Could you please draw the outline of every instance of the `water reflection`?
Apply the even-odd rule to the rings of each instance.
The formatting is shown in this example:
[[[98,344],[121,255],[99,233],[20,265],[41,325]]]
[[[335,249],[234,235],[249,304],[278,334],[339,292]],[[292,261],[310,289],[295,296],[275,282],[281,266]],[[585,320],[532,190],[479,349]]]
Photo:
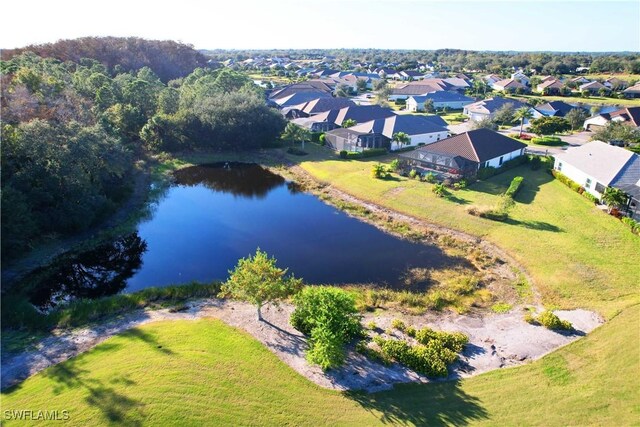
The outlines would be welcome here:
[[[103,244],[90,251],[72,254],[66,254],[59,257],[49,266],[37,270],[25,279],[24,285],[32,288],[29,298],[33,304],[43,309],[48,309],[64,301],[80,298],[94,298],[116,294],[125,288],[127,280],[135,274],[142,265],[142,254],[147,250],[147,244],[136,232],[109,243]]]
[[[236,196],[252,198],[263,198],[273,189],[281,185],[285,182],[284,178],[267,170],[256,164],[250,164],[231,162],[221,162],[191,167],[178,170],[175,174],[177,184],[188,186],[203,185],[215,191],[230,193]]]

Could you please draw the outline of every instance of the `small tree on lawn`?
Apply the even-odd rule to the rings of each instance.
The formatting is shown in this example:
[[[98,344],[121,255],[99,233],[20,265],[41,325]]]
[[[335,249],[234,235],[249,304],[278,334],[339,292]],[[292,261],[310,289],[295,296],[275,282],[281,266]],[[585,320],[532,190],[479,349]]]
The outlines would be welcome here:
[[[429,114],[435,113],[436,110],[435,109],[434,104],[432,99],[426,99],[424,103],[424,111],[427,113],[431,113]]]
[[[399,148],[403,148],[401,147],[406,144],[408,145],[411,141],[409,135],[403,132],[398,132],[392,135],[393,139],[393,141],[397,143]]]
[[[565,115],[565,119],[569,122],[572,130],[578,129],[583,125],[585,120],[588,118],[585,110],[581,108],[573,108]]]
[[[311,139],[311,135],[309,130],[301,127],[291,122],[287,124],[281,138],[284,140],[288,141],[292,144],[296,141],[301,141],[303,150],[304,148],[304,142]]]
[[[557,117],[541,117],[536,119],[531,122],[530,130],[538,135],[551,135],[559,133],[568,131],[571,127],[569,123],[565,118]]]
[[[520,130],[519,135],[522,136],[522,132],[524,123],[524,121],[532,118],[533,117],[533,113],[531,112],[529,107],[525,106],[523,106],[516,110],[515,114],[514,115],[515,118],[520,120]]]
[[[229,271],[230,277],[222,286],[220,295],[224,297],[231,297],[249,302],[257,307],[258,320],[262,321],[261,310],[262,306],[267,303],[275,303],[296,293],[302,288],[302,279],[296,279],[293,275],[286,276],[287,270],[276,267],[276,259],[269,256],[258,248],[255,255],[240,259],[237,265],[233,271]]]
[[[608,187],[602,196],[602,200],[608,207],[608,211],[610,214],[613,208],[620,209],[626,203],[627,197],[625,193],[622,190],[610,187]]]

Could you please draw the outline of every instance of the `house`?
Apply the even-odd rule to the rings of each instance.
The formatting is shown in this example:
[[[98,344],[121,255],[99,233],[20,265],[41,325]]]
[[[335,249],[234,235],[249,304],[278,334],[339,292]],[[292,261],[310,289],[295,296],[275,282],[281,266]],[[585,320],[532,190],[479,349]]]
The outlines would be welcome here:
[[[268,99],[275,100],[282,98],[287,97],[293,94],[301,92],[324,92],[328,94],[332,92],[333,88],[328,85],[324,82],[317,80],[308,80],[308,81],[288,85],[282,88],[277,89],[271,92]]]
[[[607,187],[617,188],[625,192],[628,196],[627,208],[629,213],[637,218],[640,213],[640,156],[628,150],[598,141],[594,141],[578,147],[571,148],[564,152],[555,156],[554,169],[565,175],[570,179],[579,184],[589,193],[599,198],[603,195]]]
[[[405,161],[411,166],[423,172],[434,172],[440,175],[451,176],[458,178],[473,178],[481,167],[499,167],[505,162],[523,155],[526,145],[520,142],[494,131],[486,129],[478,129],[454,136],[417,149],[410,152],[400,154],[400,158]]]
[[[603,85],[612,90],[621,90],[626,88],[628,84],[623,80],[613,77],[606,79],[603,83]]]
[[[490,87],[493,87],[493,84],[499,81],[503,80],[504,79],[500,76],[495,74],[490,74],[483,77],[483,78]]]
[[[478,121],[488,117],[488,118],[492,118],[498,110],[507,104],[512,104],[515,109],[525,106],[527,105],[520,101],[513,99],[508,99],[500,97],[495,97],[476,102],[468,105],[463,108],[463,114],[469,116],[471,120]]]
[[[312,117],[318,122],[322,122],[333,123],[334,125],[341,126],[344,121],[350,119],[356,121],[356,123],[362,123],[381,118],[395,116],[393,110],[375,105],[365,106],[360,106],[356,105],[327,111],[318,114]]]
[[[593,131],[605,126],[610,122],[616,122],[625,124],[635,128],[640,128],[640,107],[629,107],[621,109],[608,113],[603,113],[590,118],[586,120],[583,126],[586,131]]]
[[[424,110],[424,104],[426,100],[432,100],[434,108],[439,109],[443,108],[456,109],[460,109],[474,102],[474,99],[460,94],[456,92],[441,91],[439,92],[432,92],[422,96],[411,96],[407,99],[406,108],[407,110],[415,112]]]
[[[454,89],[452,90],[463,91],[467,89],[471,87],[470,86],[469,82],[464,79],[456,77],[453,77],[449,78],[441,79],[447,84],[449,85]]]
[[[636,85],[631,86],[623,91],[623,95],[628,98],[640,98],[640,83],[634,84]]]
[[[576,85],[580,85],[590,83],[591,81],[582,76],[581,76],[570,79],[569,81],[576,84]]]
[[[517,71],[511,74],[511,79],[516,80],[523,84],[528,86],[530,85],[530,81],[529,77],[525,75],[522,71]]]
[[[599,82],[595,81],[591,81],[593,82],[586,83],[582,85],[578,88],[580,92],[584,91],[588,91],[592,93],[593,94],[598,94],[601,89],[605,89],[608,93],[611,90]]]
[[[283,97],[278,98],[271,100],[274,102],[281,108],[296,106],[303,103],[320,98],[330,98],[333,96],[331,94],[326,92],[312,91],[302,91]]]
[[[511,92],[515,92],[516,90],[527,91],[528,87],[518,81],[514,79],[505,79],[496,82],[491,86],[494,90],[498,91]]]
[[[555,94],[559,93],[561,89],[565,86],[561,81],[554,79],[550,79],[541,83],[536,86],[536,90],[539,92],[549,94]]]
[[[429,144],[444,139],[448,136],[448,128],[434,124],[432,121],[422,116],[412,115],[395,115],[386,118],[382,118],[359,124],[350,128],[351,129],[359,132],[380,134],[391,140],[396,133],[403,132],[409,136],[410,140],[408,146],[415,146],[419,144]]]
[[[392,78],[402,80],[421,80],[425,78],[425,74],[418,71],[409,70],[405,70],[395,74]]]
[[[346,151],[361,152],[367,149],[380,148],[390,148],[390,139],[380,134],[357,131],[351,128],[340,128],[329,131],[325,133],[325,141],[327,146],[337,151]]]
[[[586,111],[589,111],[584,107],[574,106],[570,104],[566,103],[562,101],[552,101],[547,103],[538,105],[533,108],[545,116],[564,117],[567,113],[573,109],[580,108]]]

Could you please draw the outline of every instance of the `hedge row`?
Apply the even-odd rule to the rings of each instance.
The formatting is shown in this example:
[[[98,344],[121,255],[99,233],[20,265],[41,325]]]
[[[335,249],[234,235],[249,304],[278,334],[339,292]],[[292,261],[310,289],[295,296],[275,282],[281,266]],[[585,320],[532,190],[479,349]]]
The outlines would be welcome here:
[[[517,176],[515,177],[514,177],[508,189],[506,190],[505,195],[509,197],[514,198],[517,193],[521,187],[524,179],[522,176]]]
[[[353,159],[366,158],[384,155],[387,154],[387,150],[383,148],[376,149],[372,149],[366,150],[362,152],[351,152],[344,150],[340,151],[339,154],[340,158],[347,159]]]
[[[573,190],[582,195],[586,198],[594,203],[594,204],[599,202],[599,199],[591,194],[585,191],[585,188],[568,177],[559,171],[552,169],[551,174],[559,181],[566,185]]]
[[[550,136],[546,136],[542,137],[535,137],[531,139],[532,144],[540,145],[555,146],[562,145],[564,144],[562,140],[558,137]]]

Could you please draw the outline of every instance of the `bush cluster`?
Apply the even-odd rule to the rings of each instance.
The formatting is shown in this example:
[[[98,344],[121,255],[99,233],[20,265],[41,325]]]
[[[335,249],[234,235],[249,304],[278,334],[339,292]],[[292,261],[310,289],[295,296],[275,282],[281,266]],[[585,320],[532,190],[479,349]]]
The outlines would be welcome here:
[[[569,321],[562,320],[550,310],[546,310],[536,317],[533,314],[529,313],[525,316],[525,321],[532,324],[538,324],[552,330],[574,330],[572,325]]]
[[[318,365],[324,369],[340,366],[344,360],[344,345],[352,339],[360,335],[362,330],[359,315],[355,305],[355,299],[351,294],[341,289],[330,287],[306,287],[294,297],[295,309],[291,316],[290,322],[295,328],[309,337],[309,348],[307,355],[309,362]]]
[[[556,146],[562,145],[564,144],[562,140],[558,137],[552,136],[544,136],[542,137],[535,137],[531,139],[532,143],[537,145]]]
[[[340,158],[347,159],[356,159],[373,157],[387,154],[387,150],[384,148],[378,148],[374,149],[371,149],[360,152],[352,152],[344,150],[340,151],[339,154]]]
[[[640,222],[634,220],[634,219],[627,217],[623,217],[621,220],[624,224],[628,226],[633,233],[636,234],[640,235]]]
[[[442,377],[448,375],[448,366],[457,360],[458,354],[469,340],[464,334],[440,332],[427,328],[419,330],[411,327],[406,330],[408,335],[414,337],[419,344],[413,346],[404,340],[386,339],[379,336],[375,337],[374,341],[379,348],[383,358],[396,361],[422,374],[435,377]]]

